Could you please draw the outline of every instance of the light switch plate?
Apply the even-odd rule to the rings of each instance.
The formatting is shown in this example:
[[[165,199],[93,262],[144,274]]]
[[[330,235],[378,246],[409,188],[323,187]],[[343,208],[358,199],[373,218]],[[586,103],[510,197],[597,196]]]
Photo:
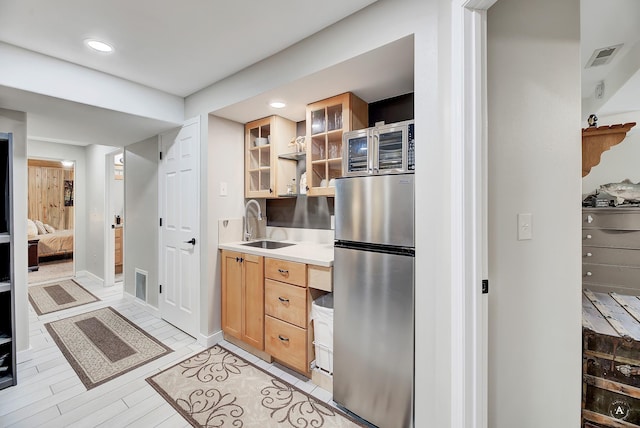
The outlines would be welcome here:
[[[518,236],[518,240],[532,240],[532,214],[528,213],[519,213],[517,217]]]
[[[227,196],[228,194],[228,189],[227,182],[221,182],[220,185],[220,196]]]

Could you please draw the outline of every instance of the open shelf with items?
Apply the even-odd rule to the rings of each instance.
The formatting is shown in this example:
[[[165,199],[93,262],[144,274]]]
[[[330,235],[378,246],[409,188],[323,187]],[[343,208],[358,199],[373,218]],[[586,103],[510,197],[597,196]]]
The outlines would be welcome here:
[[[307,105],[306,120],[308,145],[307,146],[307,177],[308,195],[313,196],[335,196],[334,179],[342,176],[342,141],[343,133],[351,130],[364,128],[368,126],[368,107],[365,102],[351,93],[346,93]]]
[[[0,390],[17,384],[16,373],[16,362],[14,307],[14,286],[13,269],[14,251],[12,235],[13,230],[12,217],[12,141],[11,134],[0,133],[0,185],[3,189],[5,197],[0,200]]]

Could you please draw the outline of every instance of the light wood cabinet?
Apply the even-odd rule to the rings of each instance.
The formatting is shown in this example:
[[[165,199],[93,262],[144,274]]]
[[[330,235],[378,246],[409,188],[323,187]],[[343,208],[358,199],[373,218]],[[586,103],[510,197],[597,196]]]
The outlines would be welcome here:
[[[123,227],[116,227],[114,232],[115,238],[115,274],[122,273],[123,265],[123,254],[122,250],[123,246]]]
[[[307,287],[307,264],[277,259],[265,258],[266,293],[265,298],[265,351],[284,364],[308,376],[310,375],[310,364],[314,357],[312,345],[312,334],[311,321],[309,315],[312,298]]]
[[[362,100],[351,93],[346,93],[307,105],[306,112],[307,187],[309,196],[335,196],[335,189],[333,179],[342,176],[342,136],[344,132],[368,127],[368,105]]]
[[[225,333],[250,345],[258,350],[264,350],[264,257],[230,251],[221,250],[222,264],[222,328]]]
[[[296,166],[294,162],[278,158],[278,155],[292,151],[288,144],[296,135],[296,123],[278,116],[271,116],[266,118],[253,121],[245,125],[245,198],[274,198],[287,193],[287,185],[296,177]]]

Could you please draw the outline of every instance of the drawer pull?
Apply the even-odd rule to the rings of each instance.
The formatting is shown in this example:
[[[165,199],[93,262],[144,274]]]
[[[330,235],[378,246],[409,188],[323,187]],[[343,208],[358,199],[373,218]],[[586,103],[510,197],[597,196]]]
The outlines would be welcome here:
[[[281,335],[278,335],[279,340],[283,342],[289,342],[289,338],[285,337]]]
[[[586,257],[592,257],[592,253],[588,252],[587,254],[586,252]]]
[[[284,269],[280,269],[282,268],[278,269],[278,272],[282,274],[283,275],[288,275],[289,271]]]
[[[289,299],[282,297],[278,297],[279,301],[283,303],[288,303],[289,301]]]
[[[590,271],[586,272],[586,276],[592,276],[592,272],[588,272]]]
[[[586,235],[586,239],[591,239],[592,237],[592,235],[588,234]]]

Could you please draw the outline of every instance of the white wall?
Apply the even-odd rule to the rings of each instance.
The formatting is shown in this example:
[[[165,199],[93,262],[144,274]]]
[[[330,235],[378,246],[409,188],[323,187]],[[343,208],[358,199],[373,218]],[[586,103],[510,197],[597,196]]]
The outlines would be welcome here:
[[[111,219],[105,219],[105,185],[106,173],[105,168],[106,164],[105,157],[108,153],[115,151],[116,147],[96,145],[91,145],[86,147],[86,177],[87,209],[86,258],[86,270],[100,279],[105,280],[104,252],[105,242],[105,221],[111,222]]]
[[[206,117],[208,124],[208,132],[204,133],[208,142],[206,148],[201,154],[203,159],[206,163],[206,167],[202,168],[203,178],[206,182],[202,203],[202,211],[204,223],[201,232],[203,252],[204,256],[202,266],[201,312],[203,315],[201,323],[201,330],[207,337],[221,330],[220,271],[220,260],[218,248],[218,219],[231,218],[239,218],[243,216],[244,200],[244,170],[242,166],[244,161],[244,125],[210,115]],[[220,182],[226,182],[228,187],[228,196],[219,196]]]
[[[61,160],[71,160],[75,162],[74,169],[74,222],[75,228],[74,243],[75,247],[74,260],[76,271],[82,271],[86,270],[86,230],[87,221],[86,166],[85,146],[80,146],[45,142],[29,139],[27,145],[27,154],[28,158],[50,159]]]
[[[159,244],[158,207],[158,168],[159,160],[158,137],[153,137],[143,141],[129,145],[125,149],[125,188],[124,192],[126,212],[124,231],[125,279],[124,277],[125,292],[135,296],[135,268],[148,272],[147,283],[147,303],[154,307],[158,308],[158,253],[157,249]]]
[[[25,113],[0,108],[0,132],[13,134],[13,241],[13,253],[14,261],[13,265],[14,285],[15,324],[16,346],[17,351],[27,350],[29,346],[29,335],[27,279],[27,242],[26,238],[27,198],[27,191],[28,187],[27,176],[27,118]]]
[[[600,185],[617,182],[628,179],[635,183],[640,182],[640,169],[637,162],[640,158],[640,125],[635,125],[627,134],[626,138],[621,142],[602,154],[600,163],[591,169],[590,173],[582,179],[582,194],[589,194],[598,189]],[[632,112],[623,114],[606,116],[599,117],[598,125],[601,126],[633,122],[640,123],[640,112]]]
[[[581,142],[580,49],[579,0],[501,0],[488,11],[489,199],[489,427],[496,428],[578,427],[580,423],[581,379],[581,273],[580,246]],[[532,213],[533,240],[516,240],[516,213]]]

